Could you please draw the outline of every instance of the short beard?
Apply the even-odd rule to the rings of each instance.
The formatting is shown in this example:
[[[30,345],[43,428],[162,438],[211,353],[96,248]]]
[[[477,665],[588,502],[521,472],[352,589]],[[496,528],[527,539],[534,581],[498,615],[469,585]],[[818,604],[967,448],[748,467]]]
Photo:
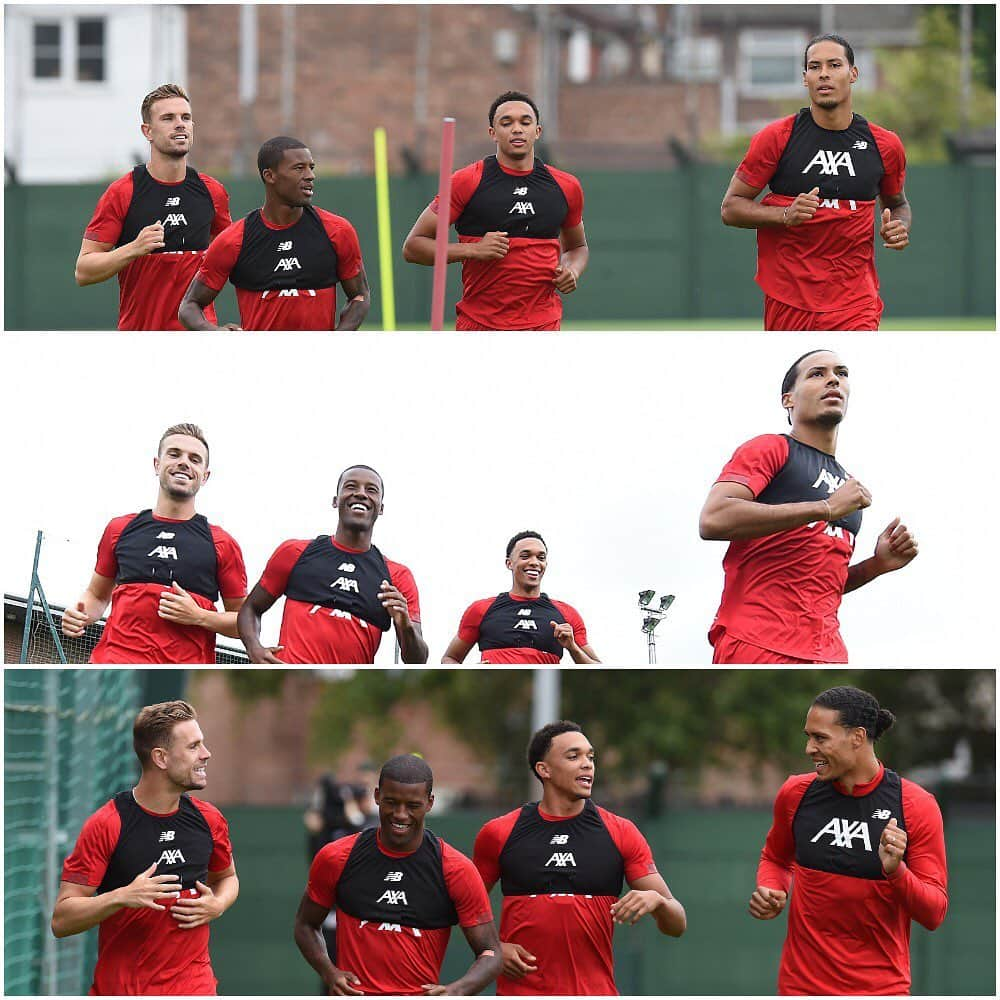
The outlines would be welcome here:
[[[819,426],[828,428],[837,427],[844,418],[844,412],[837,412],[829,411],[821,414],[817,417],[816,422]]]
[[[843,102],[835,98],[824,98],[822,99],[815,99],[813,103],[818,107],[827,110],[833,110],[840,106]]]

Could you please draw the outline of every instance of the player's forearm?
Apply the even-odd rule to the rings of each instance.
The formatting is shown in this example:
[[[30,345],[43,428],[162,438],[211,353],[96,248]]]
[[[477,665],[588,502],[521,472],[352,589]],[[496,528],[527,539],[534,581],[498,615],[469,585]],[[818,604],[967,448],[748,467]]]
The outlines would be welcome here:
[[[570,267],[579,279],[586,268],[589,261],[589,247],[585,244],[566,251],[561,255],[561,264],[565,267]]]
[[[935,930],[943,921],[947,911],[948,901],[946,892],[938,886],[921,880],[905,862],[901,862],[895,872],[887,878],[892,893],[902,903],[910,917],[929,930]]]
[[[730,193],[724,200],[721,207],[722,220],[725,225],[738,228],[780,227],[784,225],[784,206],[764,205],[752,199]]]
[[[409,664],[423,664],[427,662],[429,653],[427,645],[418,631],[412,624],[405,628],[396,627],[396,636],[400,646],[400,654],[402,662]]]
[[[574,663],[579,664],[598,664],[601,662],[597,658],[590,655],[583,648],[575,644],[568,651]]]
[[[334,330],[358,330],[370,310],[370,295],[356,296],[349,301],[342,312]]]
[[[475,995],[480,993],[487,985],[496,980],[502,969],[502,956],[498,949],[494,954],[480,954],[465,975],[448,986],[451,995]]]
[[[848,574],[844,589],[844,595],[867,584],[881,575],[885,572],[879,565],[873,556],[860,562],[850,566],[848,570]]]
[[[331,961],[320,929],[313,926],[297,918],[294,928],[294,939],[301,953],[306,960],[319,975],[325,983],[329,984],[337,970]]]
[[[770,505],[740,498],[728,497],[718,499],[703,509],[699,526],[701,539],[727,541],[757,538],[802,526],[817,521],[827,521],[830,507],[824,500]]]
[[[203,306],[197,302],[185,296],[180,305],[178,312],[178,320],[187,330],[206,331],[215,331],[221,329],[217,325],[210,322],[205,315]]]
[[[92,251],[80,254],[75,267],[75,280],[80,287],[102,282],[114,276],[140,255],[136,250],[135,245],[131,243],[108,251]]]
[[[656,922],[659,931],[663,934],[679,938],[686,930],[686,913],[681,903],[673,898],[662,897],[663,903],[651,913]]]
[[[51,928],[55,937],[62,938],[87,931],[123,908],[124,904],[120,900],[118,889],[109,892],[88,897],[82,896],[67,897],[58,901],[54,909],[51,922]]]
[[[240,638],[237,622],[238,613],[234,611],[227,611],[221,612],[211,609],[202,609],[202,613],[197,624],[201,627],[213,632],[235,639]]]
[[[225,911],[235,903],[239,893],[239,879],[234,872],[215,882],[208,883],[220,908],[217,916],[221,916]]]
[[[906,227],[909,232],[912,228],[912,210],[910,205],[906,200],[900,204],[890,208],[890,221],[901,221]]]
[[[431,237],[411,235],[404,244],[403,253],[404,258],[407,262],[419,264],[426,266],[433,266],[435,260],[436,240]],[[475,256],[476,243],[449,243],[447,247],[448,263],[462,262]]]
[[[241,607],[237,615],[237,636],[243,643],[252,660],[256,652],[264,649],[260,640],[261,620],[261,613],[247,599]]]

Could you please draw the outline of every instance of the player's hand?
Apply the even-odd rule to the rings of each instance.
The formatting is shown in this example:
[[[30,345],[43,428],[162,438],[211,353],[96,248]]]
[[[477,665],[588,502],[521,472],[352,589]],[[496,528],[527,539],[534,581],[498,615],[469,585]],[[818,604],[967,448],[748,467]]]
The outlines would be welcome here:
[[[909,235],[907,226],[900,219],[892,220],[890,209],[886,208],[882,214],[880,233],[885,248],[897,250],[903,250],[909,243]]]
[[[758,885],[749,900],[749,913],[757,919],[764,920],[775,919],[783,910],[787,901],[787,892]]]
[[[238,324],[232,323],[228,323],[217,328],[226,331],[241,331],[244,329]]]
[[[75,608],[66,608],[62,614],[61,625],[61,632],[68,637],[78,637],[83,635],[86,627],[91,621],[90,617],[86,612],[82,601],[76,604]]]
[[[655,890],[637,890],[633,889],[610,906],[610,912],[614,923],[634,925],[642,916],[653,912],[664,903],[664,897]]]
[[[171,909],[171,916],[177,921],[181,929],[191,929],[208,923],[219,916],[223,911],[219,902],[212,889],[201,881],[196,881],[195,886],[200,893],[199,897],[181,896],[174,904]]]
[[[439,984],[424,984],[421,988],[424,996],[436,996],[449,995],[449,987]]]
[[[510,978],[519,979],[530,973],[537,971],[536,958],[520,945],[509,942],[502,942],[501,946],[503,962],[502,974]]]
[[[140,874],[130,883],[121,889],[119,901],[125,908],[164,910],[167,908],[159,905],[157,901],[178,897],[181,887],[181,881],[177,874],[154,875],[156,862]]]
[[[281,645],[270,647],[265,647],[259,644],[252,649],[247,650],[250,662],[256,664],[282,664],[286,662],[279,659],[276,655],[285,648]]]
[[[797,195],[793,202],[783,211],[783,221],[785,226],[790,227],[798,226],[815,216],[820,203],[818,187],[814,187],[811,191]]]
[[[907,845],[907,832],[898,827],[896,818],[892,818],[884,829],[879,842],[878,853],[884,871],[888,876],[895,872],[903,858]]]
[[[559,623],[550,620],[550,624],[553,628],[555,640],[563,647],[568,650],[572,650],[577,647],[572,626],[567,622]]]
[[[554,285],[557,291],[564,294],[568,294],[576,290],[578,286],[578,275],[570,265],[560,264],[555,269]]]
[[[509,240],[506,232],[495,231],[486,233],[481,240],[470,246],[474,247],[473,255],[476,259],[485,260],[496,260],[504,258],[509,250]]]
[[[132,243],[132,247],[136,252],[136,256],[142,256],[165,247],[165,232],[161,220],[143,228]]]
[[[869,507],[872,502],[871,493],[856,479],[852,477],[826,498],[830,511],[829,521],[836,521],[855,511]]]
[[[877,540],[874,557],[880,572],[884,573],[897,570],[905,566],[915,558],[918,552],[917,542],[905,525],[900,523],[900,518],[896,517],[881,533]]]
[[[360,979],[352,972],[335,968],[326,981],[329,995],[363,995],[362,991],[355,989],[353,985],[360,985]]]
[[[189,594],[174,579],[169,590],[161,591],[158,610],[159,617],[177,624],[199,626],[203,625],[205,614],[205,609],[201,608]]]
[[[380,585],[379,600],[383,607],[390,615],[396,630],[407,630],[410,626],[410,620],[407,600],[398,589],[387,581],[383,580]]]

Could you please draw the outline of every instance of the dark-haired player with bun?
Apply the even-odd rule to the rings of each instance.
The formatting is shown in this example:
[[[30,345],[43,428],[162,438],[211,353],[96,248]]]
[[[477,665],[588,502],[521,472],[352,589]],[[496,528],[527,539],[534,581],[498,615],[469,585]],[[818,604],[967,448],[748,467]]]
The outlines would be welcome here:
[[[182,296],[200,266],[209,243],[231,224],[228,194],[218,180],[187,165],[194,138],[194,121],[188,94],[177,84],[164,84],[145,95],[140,110],[142,135],[150,146],[148,163],[140,164],[106,189],[85,231],[75,269],[76,282],[82,286],[99,283],[117,275],[120,288],[119,330],[181,330],[176,313]],[[208,315],[214,321],[214,309]]]
[[[62,878],[50,925],[56,938],[79,934],[99,924],[97,957],[90,994],[98,995],[215,995],[217,983],[209,958],[209,923],[222,915],[237,899],[239,890],[227,822],[217,807],[188,793],[206,788],[209,752],[192,705],[180,700],[143,707],[133,725],[133,745],[142,770],[136,787],[123,790],[87,819],[62,870]]]
[[[853,687],[834,687],[818,695],[810,708],[805,721],[806,753],[815,765],[810,773],[789,776],[776,796],[772,825],[762,852],[748,912],[758,920],[779,917],[790,897],[788,928],[779,971],[779,995],[908,995],[911,986],[909,940],[912,919],[931,931],[941,925],[947,910],[947,870],[942,817],[935,798],[920,786],[887,769],[876,756],[875,743],[896,721],[870,694]]]
[[[247,330],[358,330],[370,307],[370,293],[357,234],[348,219],[312,206],[316,165],[306,143],[286,135],[267,140],[258,151],[257,165],[265,190],[265,205],[230,226],[216,240],[180,304],[179,319],[187,329],[206,330],[219,329],[205,313],[228,280],[234,285],[241,318],[241,328]],[[336,286],[339,281],[348,301],[337,320]]]
[[[594,749],[576,723],[565,720],[547,724],[532,736],[526,755],[531,772],[542,783],[542,798],[486,823],[476,837],[473,860],[489,890],[499,880],[503,895],[500,933],[504,970],[497,983],[497,995],[575,996],[616,996],[612,939],[615,925],[633,926],[645,915],[651,916],[661,934],[679,938],[686,930],[686,913],[658,872],[648,843],[632,822],[594,804],[591,798],[596,766]],[[631,889],[620,897],[625,882]]]
[[[429,651],[421,633],[419,596],[412,572],[405,566],[385,557],[371,542],[375,522],[383,512],[384,483],[378,472],[366,465],[354,465],[341,472],[333,505],[339,517],[334,535],[323,534],[313,539],[292,539],[281,543],[269,559],[262,576],[249,595],[236,624],[252,663],[347,664],[372,664],[383,634],[393,626],[403,663],[426,663]],[[260,640],[261,618],[283,594],[285,599],[278,647],[264,647]]]
[[[442,663],[461,664],[473,646],[478,645],[482,663],[503,664],[529,663],[558,664],[565,650],[577,664],[595,664],[600,662],[588,642],[585,624],[576,609],[564,602],[551,599],[541,591],[541,582],[547,568],[547,547],[539,532],[521,531],[507,543],[506,564],[512,575],[511,591],[473,602],[463,614],[457,635],[452,639],[442,659]]]
[[[840,634],[838,612],[842,597],[882,575],[903,568],[917,556],[917,542],[897,516],[878,536],[873,556],[850,565],[864,509],[872,503],[872,493],[840,464],[836,457],[838,427],[846,415],[850,389],[848,368],[834,352],[816,349],[799,357],[784,375],[780,400],[787,413],[792,433],[760,435],[740,446],[718,476],[702,509],[699,528],[702,539],[730,541],[724,560],[725,582],[721,603],[709,633],[716,663],[847,663],[847,651]]]
[[[305,959],[319,973],[330,995],[475,995],[496,978],[501,968],[500,947],[486,890],[471,860],[425,828],[425,819],[434,804],[432,769],[417,755],[404,754],[392,758],[382,766],[375,793],[380,825],[324,845],[313,860],[295,921],[294,938]],[[441,968],[453,925],[459,924],[476,958],[463,977],[449,984],[441,984]],[[330,910],[337,908],[336,945],[337,965],[332,964],[320,929]]]
[[[583,191],[577,177],[542,162],[533,150],[542,133],[538,107],[528,94],[510,90],[496,97],[488,112],[489,135],[496,144],[496,154],[462,168],[452,175],[449,221],[455,227],[460,242],[448,244],[448,263],[462,262],[463,295],[456,307],[456,330],[559,330],[563,311],[560,296],[574,291],[588,262],[589,253],[583,223]],[[436,197],[416,221],[404,243],[403,256],[408,262],[433,266],[440,197]]]
[[[859,77],[851,45],[839,35],[825,34],[812,39],[805,49],[803,78],[811,106],[766,126],[754,136],[747,154],[733,176],[722,204],[722,221],[728,226],[757,229],[758,261],[756,280],[765,293],[765,330],[877,330],[883,308],[875,266],[873,233],[877,199],[881,204],[879,234],[886,249],[903,250],[909,243],[912,214],[904,192],[905,152],[898,135],[852,112],[852,86]],[[755,199],[766,186],[770,190],[759,203]]]

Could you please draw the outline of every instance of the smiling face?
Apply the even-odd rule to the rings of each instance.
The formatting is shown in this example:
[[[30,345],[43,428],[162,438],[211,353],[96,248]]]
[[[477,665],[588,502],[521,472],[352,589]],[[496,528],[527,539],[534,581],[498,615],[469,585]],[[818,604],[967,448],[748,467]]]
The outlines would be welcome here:
[[[553,792],[572,801],[591,797],[596,767],[595,752],[587,738],[581,732],[566,732],[555,736],[545,756],[536,766],[535,771],[543,780],[547,794]]]
[[[823,781],[841,781],[852,776],[864,758],[862,752],[867,742],[865,730],[861,727],[847,728],[840,724],[840,714],[838,710],[812,705],[807,715],[804,731],[807,738],[805,753],[812,760],[816,776]]]
[[[419,846],[423,836],[425,816],[433,806],[433,794],[428,792],[426,783],[405,784],[388,778],[384,778],[375,791],[375,800],[378,806],[381,839],[384,845],[392,850],[403,852],[414,850]]]
[[[343,473],[333,505],[338,511],[339,526],[352,531],[370,531],[378,517],[383,511],[382,495],[383,489],[381,478],[373,471],[359,466],[347,470]]]
[[[542,130],[530,105],[520,101],[508,101],[497,107],[489,134],[496,143],[499,156],[503,159],[514,161],[525,160],[531,156],[535,142],[540,136]]]
[[[163,439],[159,456],[154,461],[154,469],[158,477],[161,492],[175,502],[193,498],[209,477],[207,448],[198,438],[176,433]]]
[[[811,102],[816,106],[830,111],[851,99],[851,87],[858,77],[858,67],[850,65],[844,47],[838,43],[830,40],[824,40],[811,45],[807,53],[803,81],[809,93]]]
[[[171,731],[169,742],[166,747],[154,748],[151,753],[151,758],[156,766],[162,770],[176,789],[182,792],[203,789],[207,783],[207,763],[212,755],[205,744],[202,732],[197,720],[188,720],[176,724]]]
[[[545,544],[540,539],[528,537],[518,541],[506,561],[506,566],[512,573],[512,591],[520,596],[537,595],[547,566],[547,550]]]
[[[276,167],[265,168],[262,175],[267,190],[280,202],[290,207],[301,208],[311,203],[314,192],[315,170],[316,165],[309,149],[304,147],[284,150],[280,161]]]
[[[190,103],[182,97],[168,97],[155,101],[150,108],[150,122],[141,126],[143,134],[158,153],[171,158],[185,157],[191,150],[193,143],[193,120]]]
[[[791,390],[782,395],[782,404],[790,413],[793,429],[796,425],[815,424],[825,427],[836,427],[846,415],[850,390],[848,369],[838,356],[832,352],[820,351],[805,357],[798,363],[798,371]]]

